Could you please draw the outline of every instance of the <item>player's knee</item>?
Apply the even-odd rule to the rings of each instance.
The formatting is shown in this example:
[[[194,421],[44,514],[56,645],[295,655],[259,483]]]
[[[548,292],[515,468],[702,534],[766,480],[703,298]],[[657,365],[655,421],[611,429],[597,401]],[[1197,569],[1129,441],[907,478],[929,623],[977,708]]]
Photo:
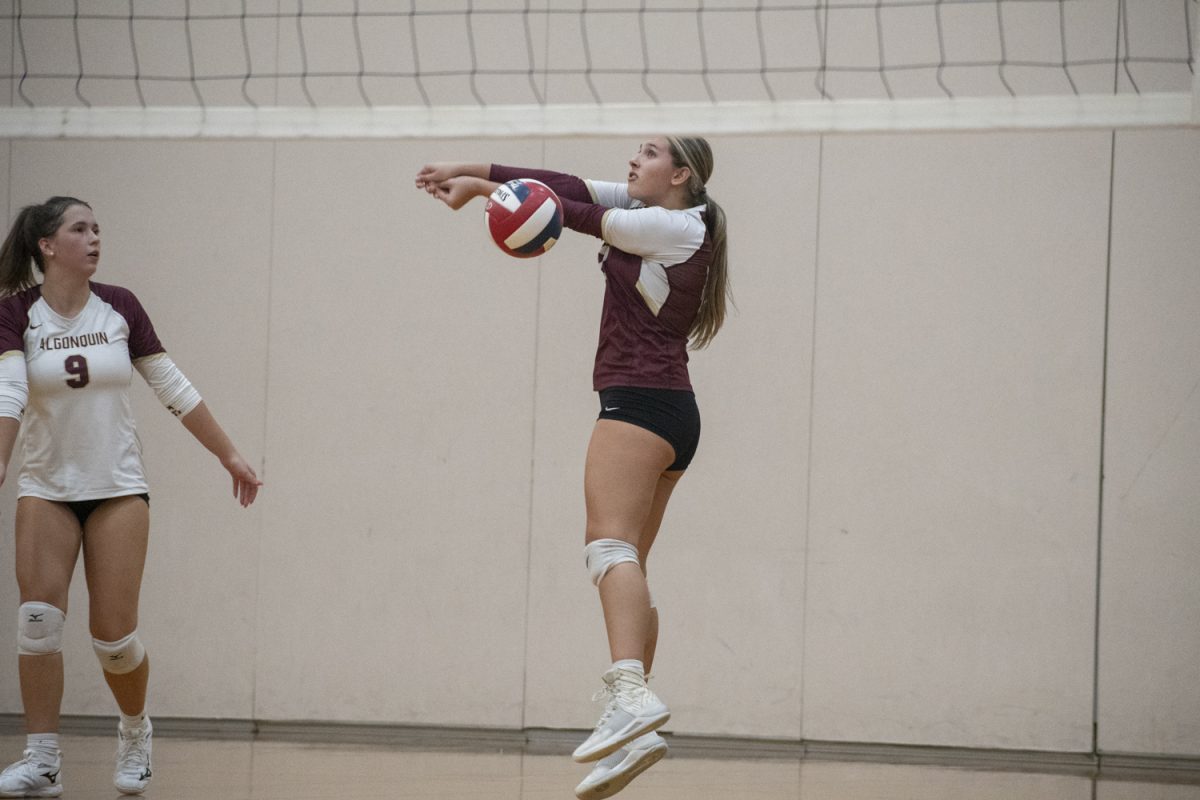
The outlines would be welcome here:
[[[65,623],[65,613],[60,609],[47,603],[34,601],[21,604],[19,608],[18,629],[18,652],[23,655],[46,655],[61,652],[63,632]]]
[[[612,568],[619,564],[628,562],[640,567],[637,546],[622,540],[607,538],[598,539],[588,543],[585,547],[586,564],[593,584],[598,586],[603,579]]]
[[[93,638],[93,649],[104,671],[109,673],[118,675],[131,672],[140,666],[145,656],[145,651],[136,631],[116,641],[108,642]]]

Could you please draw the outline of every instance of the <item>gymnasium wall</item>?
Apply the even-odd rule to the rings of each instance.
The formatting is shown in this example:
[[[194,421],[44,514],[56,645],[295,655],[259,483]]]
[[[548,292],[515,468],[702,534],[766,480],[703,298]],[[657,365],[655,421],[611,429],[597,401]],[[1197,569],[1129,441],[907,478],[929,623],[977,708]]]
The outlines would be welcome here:
[[[716,137],[712,194],[728,211],[735,310],[714,345],[691,362],[705,426],[699,455],[674,497],[649,568],[664,627],[654,672],[677,733],[1081,752],[1117,752],[1200,756],[1200,583],[1200,129],[1165,131]],[[480,200],[456,214],[412,188],[413,175],[426,160],[465,159],[567,169],[585,176],[621,180],[636,138],[528,141],[0,141],[6,225],[21,206],[63,192],[90,200],[104,231],[99,280],[131,286],[146,305],[166,346],[267,483],[251,510],[235,505],[225,473],[137,379],[133,398],[152,485],[152,542],[140,623],[153,665],[151,712],[160,716],[511,728],[589,728],[599,711],[588,700],[608,662],[598,602],[583,566],[582,460],[597,408],[589,383],[603,285],[593,240],[571,233],[538,262],[507,259],[485,237]],[[79,570],[68,611],[66,714],[111,715],[114,708],[88,644],[86,590]],[[0,610],[19,604],[12,571],[16,457],[0,501]],[[14,644],[0,661],[0,715],[21,712]],[[0,613],[0,644],[15,640],[15,613]]]
[[[699,457],[675,496],[650,568],[664,629],[655,675],[681,733],[1078,751],[1090,749],[1097,642],[1102,750],[1200,754],[1195,691],[1200,448],[1200,271],[1200,132],[716,138],[718,168],[710,187],[729,212],[735,311],[717,343],[692,359],[706,429]],[[153,707],[157,715],[500,727],[587,727],[596,712],[586,700],[607,658],[597,602],[582,565],[582,459],[596,409],[589,378],[602,286],[593,240],[571,234],[538,263],[507,259],[485,239],[479,200],[456,215],[412,187],[412,174],[427,159],[462,158],[555,167],[618,180],[635,142],[602,139],[536,142],[4,142],[8,213],[57,191],[89,198],[104,230],[100,279],[134,287],[152,315],[162,339],[267,483],[257,505],[244,512],[231,499],[226,475],[138,380],[133,393],[152,482],[153,542],[142,602],[142,629],[154,661]],[[86,639],[86,596],[80,572],[68,621],[68,714],[106,714],[112,710]],[[0,680],[0,712],[20,711],[14,655]],[[11,564],[13,480],[3,490],[0,551]],[[0,582],[0,606],[19,602],[13,581]],[[14,638],[12,615],[0,615],[0,641]]]

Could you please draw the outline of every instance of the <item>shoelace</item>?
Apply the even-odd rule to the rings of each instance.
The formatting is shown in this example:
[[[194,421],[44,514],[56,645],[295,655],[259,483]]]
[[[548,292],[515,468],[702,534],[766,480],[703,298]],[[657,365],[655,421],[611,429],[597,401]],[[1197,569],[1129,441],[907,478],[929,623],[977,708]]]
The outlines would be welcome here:
[[[619,677],[612,685],[611,690],[613,701],[619,708],[634,713],[637,708],[645,703],[650,693],[648,686],[644,684],[640,685],[634,684],[630,681],[626,681],[624,687]]]
[[[147,737],[121,732],[118,760],[122,768],[128,768],[141,769],[143,764],[147,761],[149,756],[146,747]]]
[[[595,702],[605,701],[605,708],[601,717],[596,726],[597,729],[603,727],[617,709],[617,691],[614,684],[606,684],[603,688],[599,690],[593,695],[592,701]]]

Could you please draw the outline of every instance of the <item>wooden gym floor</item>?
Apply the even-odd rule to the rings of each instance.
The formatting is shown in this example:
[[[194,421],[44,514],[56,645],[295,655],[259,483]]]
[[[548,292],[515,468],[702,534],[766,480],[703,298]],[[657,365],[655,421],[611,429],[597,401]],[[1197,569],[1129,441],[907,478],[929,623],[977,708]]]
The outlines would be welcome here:
[[[574,798],[573,788],[588,770],[566,756],[509,752],[471,752],[419,749],[409,746],[159,736],[154,745],[155,779],[145,796],[162,800],[336,800],[367,797],[441,799],[542,800]],[[1041,773],[949,767],[789,758],[714,758],[675,754],[650,769],[618,796],[630,800],[1007,800],[1200,800],[1200,777],[1172,782],[1153,776],[1110,778],[1050,771]],[[64,800],[113,800],[120,796],[111,785],[115,735],[64,733]],[[24,736],[7,733],[0,735],[0,758],[6,763],[20,757]]]

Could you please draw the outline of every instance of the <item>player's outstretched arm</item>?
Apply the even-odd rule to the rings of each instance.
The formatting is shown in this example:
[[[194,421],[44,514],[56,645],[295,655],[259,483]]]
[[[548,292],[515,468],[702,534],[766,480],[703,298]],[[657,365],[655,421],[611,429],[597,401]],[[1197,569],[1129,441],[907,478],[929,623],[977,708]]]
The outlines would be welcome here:
[[[258,490],[262,483],[251,466],[245,461],[202,400],[197,406],[181,418],[183,425],[205,448],[218,457],[222,465],[232,475],[234,496],[244,508],[255,501]]]
[[[454,210],[458,210],[476,196],[489,196],[498,184],[488,180],[492,165],[480,163],[438,162],[425,165],[418,172],[415,179],[416,189],[425,191]]]
[[[416,176],[416,187],[427,191],[430,184],[438,184],[455,177],[470,177],[488,179],[491,169],[491,164],[487,163],[457,162],[431,162],[421,167]]]

